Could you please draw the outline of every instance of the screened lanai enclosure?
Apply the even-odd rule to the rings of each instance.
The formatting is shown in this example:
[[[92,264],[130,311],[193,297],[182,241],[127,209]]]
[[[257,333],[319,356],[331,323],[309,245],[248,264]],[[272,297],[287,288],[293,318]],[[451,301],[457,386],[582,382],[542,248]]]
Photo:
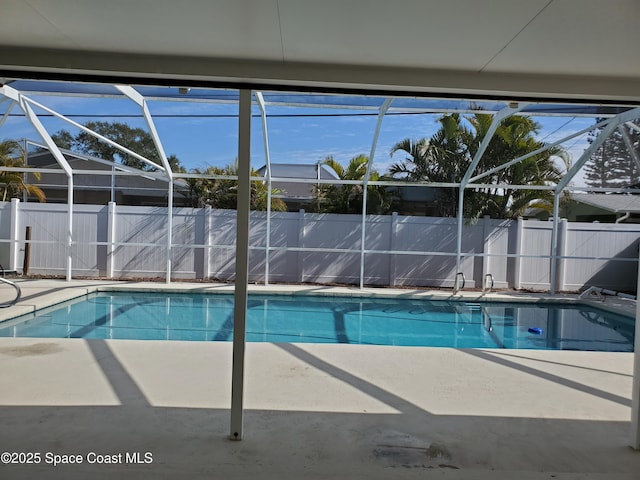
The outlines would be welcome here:
[[[39,186],[48,199],[42,204],[26,188],[18,195],[8,195],[7,179],[0,209],[0,263],[6,271],[67,277],[192,279],[235,281],[237,250],[244,248],[237,235],[238,192],[245,167],[251,174],[248,257],[249,281],[259,283],[307,283],[476,289],[502,288],[576,292],[594,286],[635,294],[640,233],[638,191],[640,164],[640,106],[620,104],[554,103],[522,99],[445,98],[339,92],[256,91],[177,86],[121,85],[4,79],[0,88],[0,140],[19,140],[22,163],[4,161],[0,168],[3,178],[19,176],[24,184]],[[605,197],[623,204],[619,208],[574,214]],[[607,172],[607,159],[615,157],[617,172]]]

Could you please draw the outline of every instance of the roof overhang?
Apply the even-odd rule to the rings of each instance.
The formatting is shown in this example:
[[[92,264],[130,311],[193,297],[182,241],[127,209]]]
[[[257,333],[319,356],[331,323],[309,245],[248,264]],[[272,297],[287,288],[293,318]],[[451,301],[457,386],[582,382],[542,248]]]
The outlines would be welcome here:
[[[372,2],[365,0],[338,1],[286,0],[211,1],[177,2],[157,0],[150,10],[148,2],[124,0],[75,2],[71,0],[5,0],[0,19],[0,75],[30,77],[75,76],[136,80],[170,80],[187,84],[212,83],[255,86],[260,89],[279,88],[327,88],[460,95],[640,102],[640,58],[637,54],[636,23],[640,15],[640,4],[634,0],[613,0],[606,2],[585,2],[581,0],[476,0]]]

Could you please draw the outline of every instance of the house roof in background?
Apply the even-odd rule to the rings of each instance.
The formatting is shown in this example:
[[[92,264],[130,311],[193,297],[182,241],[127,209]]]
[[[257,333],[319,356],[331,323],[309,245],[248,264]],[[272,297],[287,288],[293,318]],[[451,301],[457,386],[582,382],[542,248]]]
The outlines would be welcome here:
[[[310,164],[271,163],[271,176],[275,178],[317,179],[319,173],[321,179],[328,179],[333,180],[338,178],[334,171],[325,165],[315,163]],[[272,186],[283,192],[275,196],[281,198],[306,200],[316,198],[315,184],[303,183],[280,181],[274,181]],[[265,175],[266,169],[266,165],[257,170],[259,174]],[[318,173],[318,167],[320,168]]]
[[[576,201],[616,213],[640,213],[640,194],[603,194],[592,193],[588,194],[572,194],[571,198]]]

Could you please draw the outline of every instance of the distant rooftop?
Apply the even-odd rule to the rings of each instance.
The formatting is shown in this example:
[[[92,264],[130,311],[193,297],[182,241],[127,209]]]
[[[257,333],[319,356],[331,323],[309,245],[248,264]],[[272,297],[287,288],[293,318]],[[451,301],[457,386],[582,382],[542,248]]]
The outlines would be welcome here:
[[[338,178],[334,171],[325,165],[316,163],[312,164],[271,163],[271,176],[276,178],[315,179],[325,179],[334,180]],[[273,182],[273,186],[283,192],[277,196],[281,198],[292,199],[310,199],[315,198],[316,194],[314,189],[314,185],[307,183],[285,182]],[[260,175],[265,175],[266,169],[266,165],[257,170]]]
[[[591,193],[589,194],[572,194],[571,198],[576,201],[616,213],[640,213],[640,195],[618,194],[601,194]]]

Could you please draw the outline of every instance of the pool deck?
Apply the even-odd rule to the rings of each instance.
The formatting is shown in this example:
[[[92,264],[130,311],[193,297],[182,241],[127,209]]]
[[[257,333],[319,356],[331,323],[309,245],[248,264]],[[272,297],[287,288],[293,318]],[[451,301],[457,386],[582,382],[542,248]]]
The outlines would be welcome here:
[[[0,340],[0,452],[40,452],[41,464],[0,466],[1,479],[108,479],[256,478],[455,479],[640,479],[640,452],[628,448],[633,354],[626,353],[253,343],[247,344],[244,441],[228,441],[232,354],[230,343],[4,338]],[[167,288],[164,284],[38,280],[20,281],[24,297],[19,305],[0,311],[6,317],[75,297],[102,286],[155,290]],[[451,298],[450,292],[416,292],[408,290],[303,287],[304,292],[325,295],[373,294]],[[229,285],[173,283],[170,290],[233,291]],[[47,461],[54,455],[81,455],[82,464],[54,466]],[[300,288],[252,286],[252,291],[290,293]],[[619,303],[631,313],[636,304],[608,299],[605,304]],[[96,453],[118,463],[92,463]],[[137,453],[152,463],[133,463]],[[478,298],[478,292],[463,292],[465,299]],[[492,295],[504,300],[515,297],[501,293]]]

